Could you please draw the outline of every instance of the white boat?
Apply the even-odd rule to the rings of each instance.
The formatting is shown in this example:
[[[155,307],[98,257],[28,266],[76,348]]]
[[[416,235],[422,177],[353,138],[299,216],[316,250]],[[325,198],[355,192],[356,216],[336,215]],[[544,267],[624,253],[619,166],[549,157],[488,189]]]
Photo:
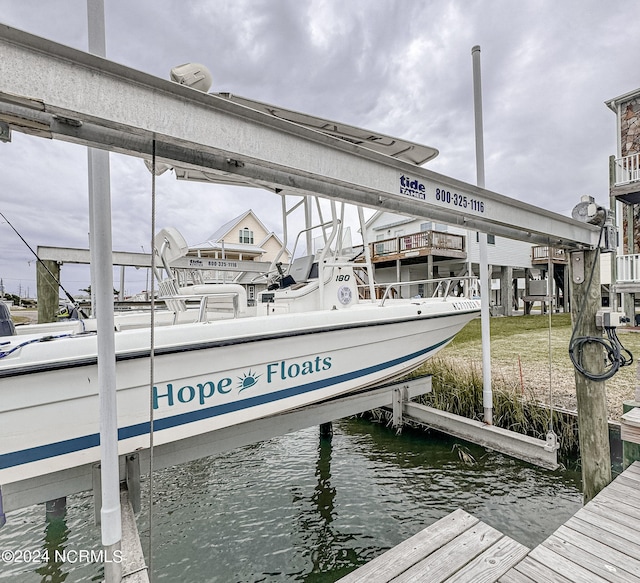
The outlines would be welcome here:
[[[480,300],[444,292],[439,297],[398,299],[385,293],[381,299],[368,299],[358,283],[356,263],[324,250],[318,257],[306,256],[293,261],[288,272],[279,277],[279,288],[259,293],[256,307],[249,307],[243,287],[236,284],[209,284],[178,288],[174,277],[166,277],[159,287],[169,309],[154,313],[154,376],[151,384],[149,359],[151,354],[150,313],[117,315],[115,332],[119,451],[120,455],[149,447],[150,411],[153,406],[154,444],[159,445],[300,407],[399,377],[414,369],[448,343],[467,322],[479,314]],[[0,338],[0,485],[99,460],[99,408],[95,320],[81,320],[23,328],[20,333]],[[157,245],[168,275],[171,261],[185,252],[186,245],[174,229],[160,233]],[[200,302],[197,308],[190,309],[188,300]]]

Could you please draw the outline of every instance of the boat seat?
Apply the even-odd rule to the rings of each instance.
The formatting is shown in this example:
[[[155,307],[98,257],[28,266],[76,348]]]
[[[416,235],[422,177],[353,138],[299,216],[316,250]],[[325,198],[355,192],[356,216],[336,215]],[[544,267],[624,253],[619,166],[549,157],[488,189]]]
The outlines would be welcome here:
[[[186,311],[186,304],[184,300],[176,298],[179,294],[177,283],[175,279],[171,278],[172,279],[166,279],[158,283],[159,289],[159,299],[163,299],[169,310],[170,310],[176,313]]]
[[[11,336],[16,335],[16,331],[14,323],[11,317],[10,311],[8,307],[4,302],[0,301],[0,336]]]
[[[309,279],[314,260],[314,254],[297,258],[293,261],[289,269],[288,274],[290,276],[295,280],[294,283],[302,283],[308,281]]]

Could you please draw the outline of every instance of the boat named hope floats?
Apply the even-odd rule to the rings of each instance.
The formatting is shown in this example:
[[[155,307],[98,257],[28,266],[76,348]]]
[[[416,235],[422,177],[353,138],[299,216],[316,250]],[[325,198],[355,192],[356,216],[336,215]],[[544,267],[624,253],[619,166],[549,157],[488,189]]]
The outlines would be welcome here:
[[[151,353],[151,312],[116,314],[115,329],[119,454],[149,447],[150,416],[152,410],[154,444],[159,445],[294,409],[396,378],[413,370],[453,339],[456,333],[480,312],[480,300],[464,296],[461,278],[440,286],[438,297],[391,298],[392,285],[383,294],[363,285],[358,273],[362,266],[327,247],[318,256],[310,255],[293,260],[287,272],[276,273],[271,289],[259,293],[256,304],[250,307],[244,286],[232,283],[179,286],[170,264],[189,249],[176,229],[165,229],[156,236],[156,249],[165,269],[158,289],[167,309],[154,312],[154,374],[151,382],[149,360]],[[0,337],[0,485],[88,463],[99,461],[99,411],[96,322],[92,319],[10,328],[11,334]],[[459,295],[450,295],[456,287]]]

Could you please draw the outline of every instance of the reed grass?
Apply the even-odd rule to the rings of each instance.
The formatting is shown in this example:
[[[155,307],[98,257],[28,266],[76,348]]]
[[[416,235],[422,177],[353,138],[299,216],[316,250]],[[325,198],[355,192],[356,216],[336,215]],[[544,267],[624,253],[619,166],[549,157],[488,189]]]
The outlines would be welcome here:
[[[559,456],[564,460],[575,459],[578,455],[579,449],[577,419],[572,415],[553,410],[538,401],[531,395],[523,394],[520,386],[504,380],[493,385],[493,422],[495,426],[544,440],[551,427],[558,437],[560,445]],[[425,405],[471,419],[482,421],[484,416],[482,393],[483,384],[481,371],[473,365],[465,369],[439,358],[435,358],[420,369],[418,374],[432,374],[432,392],[421,397],[421,402]]]

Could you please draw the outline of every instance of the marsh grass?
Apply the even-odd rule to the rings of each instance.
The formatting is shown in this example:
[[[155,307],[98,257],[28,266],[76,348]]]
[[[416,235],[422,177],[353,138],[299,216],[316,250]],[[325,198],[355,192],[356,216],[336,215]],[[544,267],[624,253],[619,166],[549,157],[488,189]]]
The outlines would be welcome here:
[[[561,460],[576,459],[579,449],[577,423],[575,416],[556,411],[552,413],[551,409],[538,401],[532,395],[522,394],[519,386],[509,385],[506,381],[493,386],[493,425],[544,440],[551,425],[559,439],[560,447],[559,453]],[[432,377],[432,392],[421,397],[421,402],[428,406],[482,422],[484,415],[482,397],[482,374],[478,368],[472,367],[465,369],[454,365],[441,358],[432,360],[427,367],[420,369],[423,374],[427,368]]]

